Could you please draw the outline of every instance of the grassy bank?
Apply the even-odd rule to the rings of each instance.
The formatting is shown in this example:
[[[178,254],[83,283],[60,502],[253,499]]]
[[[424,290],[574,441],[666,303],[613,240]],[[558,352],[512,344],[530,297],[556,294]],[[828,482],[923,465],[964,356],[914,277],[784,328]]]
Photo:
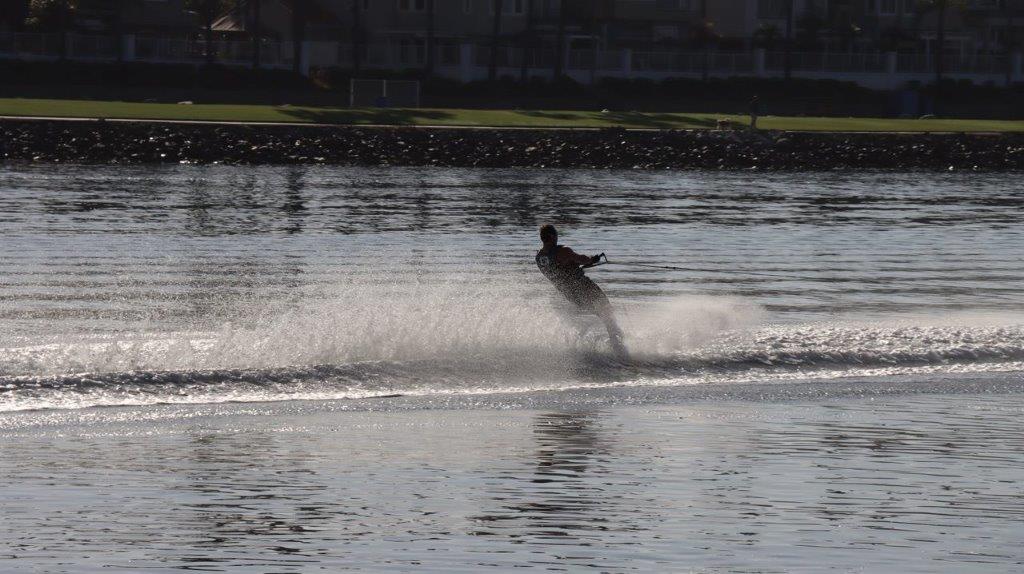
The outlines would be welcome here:
[[[518,110],[424,109],[363,109],[287,106],[203,104],[195,105],[74,100],[18,99],[0,99],[0,116],[135,119],[258,122],[463,126],[516,127],[606,127],[676,129],[713,129],[721,118],[741,124],[748,122],[744,115],[714,114]],[[874,118],[786,117],[767,116],[760,120],[759,127],[766,129],[798,131],[996,132],[1024,131],[1024,121],[930,119],[913,120]]]

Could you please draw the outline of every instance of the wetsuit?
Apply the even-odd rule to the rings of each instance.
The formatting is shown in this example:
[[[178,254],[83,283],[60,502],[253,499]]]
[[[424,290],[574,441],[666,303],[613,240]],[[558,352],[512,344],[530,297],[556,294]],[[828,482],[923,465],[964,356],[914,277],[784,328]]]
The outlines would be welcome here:
[[[538,251],[535,261],[542,274],[552,282],[558,291],[581,311],[596,314],[606,326],[613,349],[621,356],[625,358],[626,352],[622,342],[622,333],[615,321],[609,300],[602,290],[591,280],[585,276],[583,267],[572,263],[558,263],[556,256],[563,246],[557,245],[550,249],[545,248]]]
[[[599,304],[608,305],[607,298],[601,289],[591,280],[585,276],[583,268],[575,264],[559,264],[556,259],[557,252],[564,247],[558,244],[551,249],[541,249],[536,256],[536,262],[542,274],[553,283],[557,290],[568,300],[581,310],[597,313]]]

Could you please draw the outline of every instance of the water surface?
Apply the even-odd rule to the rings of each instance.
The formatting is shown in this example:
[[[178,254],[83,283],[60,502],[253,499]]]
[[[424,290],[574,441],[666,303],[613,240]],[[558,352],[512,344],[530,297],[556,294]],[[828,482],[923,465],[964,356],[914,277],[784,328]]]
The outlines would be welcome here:
[[[6,166],[0,170],[0,393],[1,570],[98,571],[178,570],[300,572],[317,570],[478,571],[483,569],[781,571],[1019,571],[1024,363],[1024,197],[1015,174],[823,173],[794,174],[163,166],[113,167]],[[559,224],[565,243],[585,253],[605,252],[612,263],[588,272],[610,293],[635,359],[625,363],[611,358],[599,333],[566,312],[533,265],[537,226]]]

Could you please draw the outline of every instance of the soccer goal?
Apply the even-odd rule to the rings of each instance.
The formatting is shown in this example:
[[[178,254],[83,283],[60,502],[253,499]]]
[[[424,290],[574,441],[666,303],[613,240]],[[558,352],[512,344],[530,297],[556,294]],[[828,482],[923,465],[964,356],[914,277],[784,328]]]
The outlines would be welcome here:
[[[413,80],[392,80],[358,79],[352,78],[350,82],[350,107],[380,107],[415,108],[420,106],[420,82]]]

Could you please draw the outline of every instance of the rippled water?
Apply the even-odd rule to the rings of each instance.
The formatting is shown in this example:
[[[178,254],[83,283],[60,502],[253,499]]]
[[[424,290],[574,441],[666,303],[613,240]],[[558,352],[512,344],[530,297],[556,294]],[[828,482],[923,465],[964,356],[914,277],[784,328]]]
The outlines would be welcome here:
[[[940,396],[832,402],[704,402],[692,405],[600,409],[344,412],[344,403],[284,403],[193,408],[149,407],[146,411],[107,409],[74,417],[58,416],[5,435],[0,447],[4,519],[0,570],[64,572],[183,570],[256,572],[385,571],[473,572],[512,569],[617,572],[705,571],[710,572],[1018,572],[1023,565],[1020,470],[1024,457],[1024,402],[1021,394]]]
[[[1024,360],[1024,209],[1016,174],[715,174],[399,169],[13,166],[0,173],[3,276],[0,285],[0,408],[7,410],[48,407],[296,398],[357,398],[387,394],[442,394],[573,388],[612,382],[641,385],[832,378],[845,375],[901,375],[940,372],[1019,371]],[[606,252],[613,263],[590,272],[613,296],[636,360],[626,365],[610,362],[598,337],[578,338],[579,328],[552,305],[551,290],[532,265],[537,225],[548,220],[563,226],[563,242],[586,252]],[[631,263],[674,266],[682,270],[627,267]]]
[[[870,570],[962,571],[974,562],[1012,572],[1024,561],[1012,541],[1020,538],[1021,398],[1024,394],[1024,198],[1017,174],[821,173],[795,174],[313,168],[5,166],[0,171],[0,486],[3,516],[0,570],[104,571],[158,568],[297,572],[325,569],[476,571],[486,566],[658,571],[674,566],[715,571]],[[621,318],[633,360],[614,361],[601,337],[567,315],[533,265],[537,225],[553,220],[563,231],[563,242],[587,253],[606,252],[611,263],[588,273],[607,290]]]

